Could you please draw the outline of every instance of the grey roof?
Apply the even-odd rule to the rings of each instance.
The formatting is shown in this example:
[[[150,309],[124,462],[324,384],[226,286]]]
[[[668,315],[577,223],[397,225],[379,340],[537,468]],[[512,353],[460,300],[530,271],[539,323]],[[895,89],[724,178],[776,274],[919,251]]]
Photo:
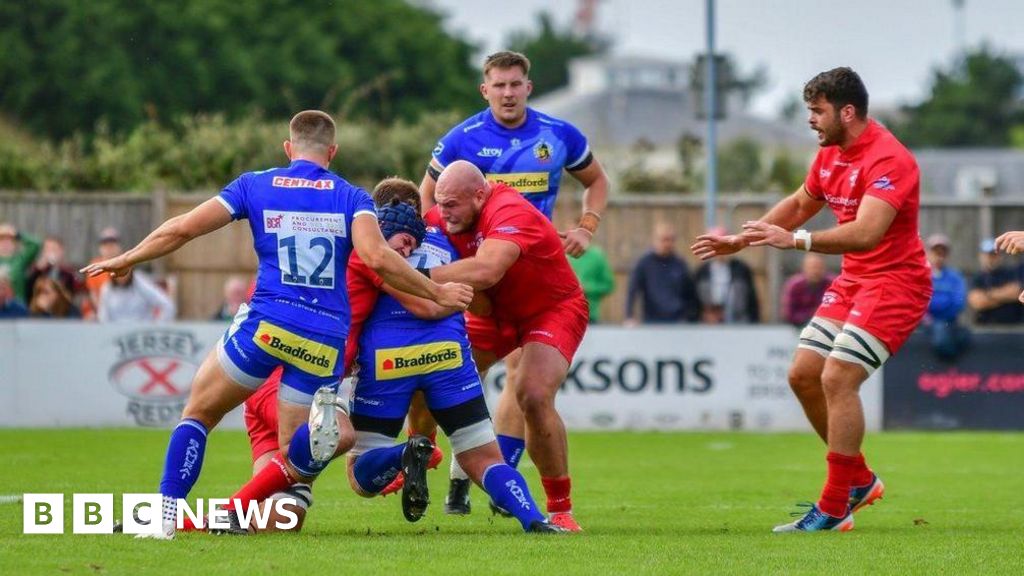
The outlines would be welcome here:
[[[987,148],[970,148],[966,149],[922,149],[914,151],[921,173],[923,194],[934,197],[969,199],[983,197],[1019,197],[1024,191],[1024,150]]]

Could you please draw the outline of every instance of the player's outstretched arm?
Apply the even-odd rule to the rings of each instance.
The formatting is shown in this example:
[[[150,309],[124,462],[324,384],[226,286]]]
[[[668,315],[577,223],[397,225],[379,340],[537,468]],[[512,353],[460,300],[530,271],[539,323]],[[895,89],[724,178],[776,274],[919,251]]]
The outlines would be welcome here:
[[[799,189],[779,202],[758,221],[773,225],[786,231],[793,230],[807,221],[820,211],[825,203],[813,197],[802,184]],[[736,253],[749,245],[749,237],[745,234],[725,235],[705,234],[697,237],[691,248],[692,253],[702,260],[708,260],[715,257]]]
[[[164,222],[137,245],[124,253],[113,258],[88,265],[79,271],[90,277],[106,273],[116,276],[124,276],[135,265],[155,259],[173,252],[191,240],[221,228],[231,222],[231,215],[218,198],[211,198],[185,214],[174,217]]]
[[[465,310],[473,298],[473,290],[470,286],[453,282],[441,284],[432,281],[412,268],[399,254],[389,247],[380,230],[376,218],[368,214],[360,214],[354,218],[352,226],[352,237],[355,250],[362,261],[382,278],[386,283],[403,292],[429,299],[442,306]]]
[[[810,251],[831,254],[868,251],[876,247],[883,237],[897,214],[897,209],[884,200],[871,196],[864,196],[854,220],[832,228],[811,234],[810,243]],[[762,221],[750,221],[743,224],[743,236],[750,246],[771,246],[781,249],[806,248],[802,240],[798,247],[793,233],[785,228]]]
[[[459,260],[450,264],[431,269],[431,277],[437,281],[462,282],[470,285],[477,290],[485,290],[497,284],[519,257],[521,252],[520,246],[514,242],[497,239],[485,239],[481,244],[475,256]]]

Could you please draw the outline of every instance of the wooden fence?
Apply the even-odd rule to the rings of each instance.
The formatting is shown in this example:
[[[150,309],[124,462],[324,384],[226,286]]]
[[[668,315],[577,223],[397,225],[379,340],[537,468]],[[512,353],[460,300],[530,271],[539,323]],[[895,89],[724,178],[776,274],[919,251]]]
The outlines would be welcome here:
[[[157,193],[150,196],[87,193],[54,195],[0,192],[0,222],[12,222],[21,229],[40,236],[53,234],[64,238],[70,262],[85,263],[94,256],[98,231],[107,226],[119,227],[125,247],[135,244],[164,219],[185,212],[214,193]],[[698,197],[675,197],[654,195],[617,197],[611,201],[597,238],[612,263],[617,283],[615,292],[602,303],[602,318],[611,323],[622,321],[628,275],[634,261],[649,247],[654,222],[663,221],[674,224],[679,234],[678,248],[694,269],[697,264],[687,250],[691,239],[703,230],[703,199]],[[221,302],[223,282],[232,274],[252,275],[257,267],[247,222],[236,222],[214,234],[194,241],[166,259],[153,263],[156,274],[166,276],[174,288],[181,319],[203,319],[213,314]],[[1011,200],[953,201],[922,201],[921,230],[923,237],[936,232],[946,233],[953,240],[952,265],[967,272],[977,269],[976,248],[980,240],[1010,229],[1024,229],[1024,198]],[[776,320],[780,288],[786,277],[799,269],[801,253],[751,249],[739,254],[754,270],[765,322]],[[766,195],[723,195],[719,202],[720,220],[733,231],[744,221],[756,218],[780,198]],[[556,210],[555,224],[562,230],[575,220],[580,211],[578,199],[565,195]],[[817,230],[834,224],[831,215],[825,210],[806,226]],[[838,270],[839,257],[829,257],[831,268]]]

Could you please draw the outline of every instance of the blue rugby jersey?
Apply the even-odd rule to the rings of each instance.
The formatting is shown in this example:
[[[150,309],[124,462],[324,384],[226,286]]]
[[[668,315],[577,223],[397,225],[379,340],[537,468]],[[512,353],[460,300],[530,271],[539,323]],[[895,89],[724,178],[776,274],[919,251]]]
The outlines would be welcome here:
[[[425,320],[418,318],[407,310],[391,295],[381,292],[370,315],[366,321],[365,326],[395,328],[401,330],[431,330],[441,328],[446,329],[455,328],[465,333],[464,314],[456,313],[440,320]],[[458,259],[457,253],[443,232],[435,227],[427,227],[427,232],[422,243],[406,260],[414,267],[428,269],[448,264]]]
[[[526,121],[516,129],[509,129],[497,122],[489,108],[472,116],[453,128],[439,141],[432,154],[435,168],[442,169],[450,163],[459,159],[471,162],[483,172],[489,181],[505,183],[519,191],[550,220],[558,192],[563,169],[572,170],[584,166],[591,153],[585,136],[572,124],[541,113],[531,108],[526,108]]]
[[[366,191],[351,184],[332,172],[306,160],[295,160],[289,166],[243,174],[223,189],[218,198],[235,219],[248,218],[259,262],[256,288],[250,305],[255,310],[283,323],[328,335],[345,337],[348,333],[350,318],[346,279],[347,262],[352,249],[351,228],[354,217],[362,212],[376,216],[375,206]]]

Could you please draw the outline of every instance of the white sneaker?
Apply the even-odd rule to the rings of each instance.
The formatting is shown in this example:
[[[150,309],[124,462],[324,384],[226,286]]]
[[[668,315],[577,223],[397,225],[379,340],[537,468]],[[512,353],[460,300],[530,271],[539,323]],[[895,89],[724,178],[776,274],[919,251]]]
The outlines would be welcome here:
[[[340,439],[340,430],[337,423],[336,412],[338,408],[337,403],[337,395],[331,387],[325,386],[317,390],[314,396],[309,415],[310,447],[313,458],[321,462],[327,462],[332,459]]]

